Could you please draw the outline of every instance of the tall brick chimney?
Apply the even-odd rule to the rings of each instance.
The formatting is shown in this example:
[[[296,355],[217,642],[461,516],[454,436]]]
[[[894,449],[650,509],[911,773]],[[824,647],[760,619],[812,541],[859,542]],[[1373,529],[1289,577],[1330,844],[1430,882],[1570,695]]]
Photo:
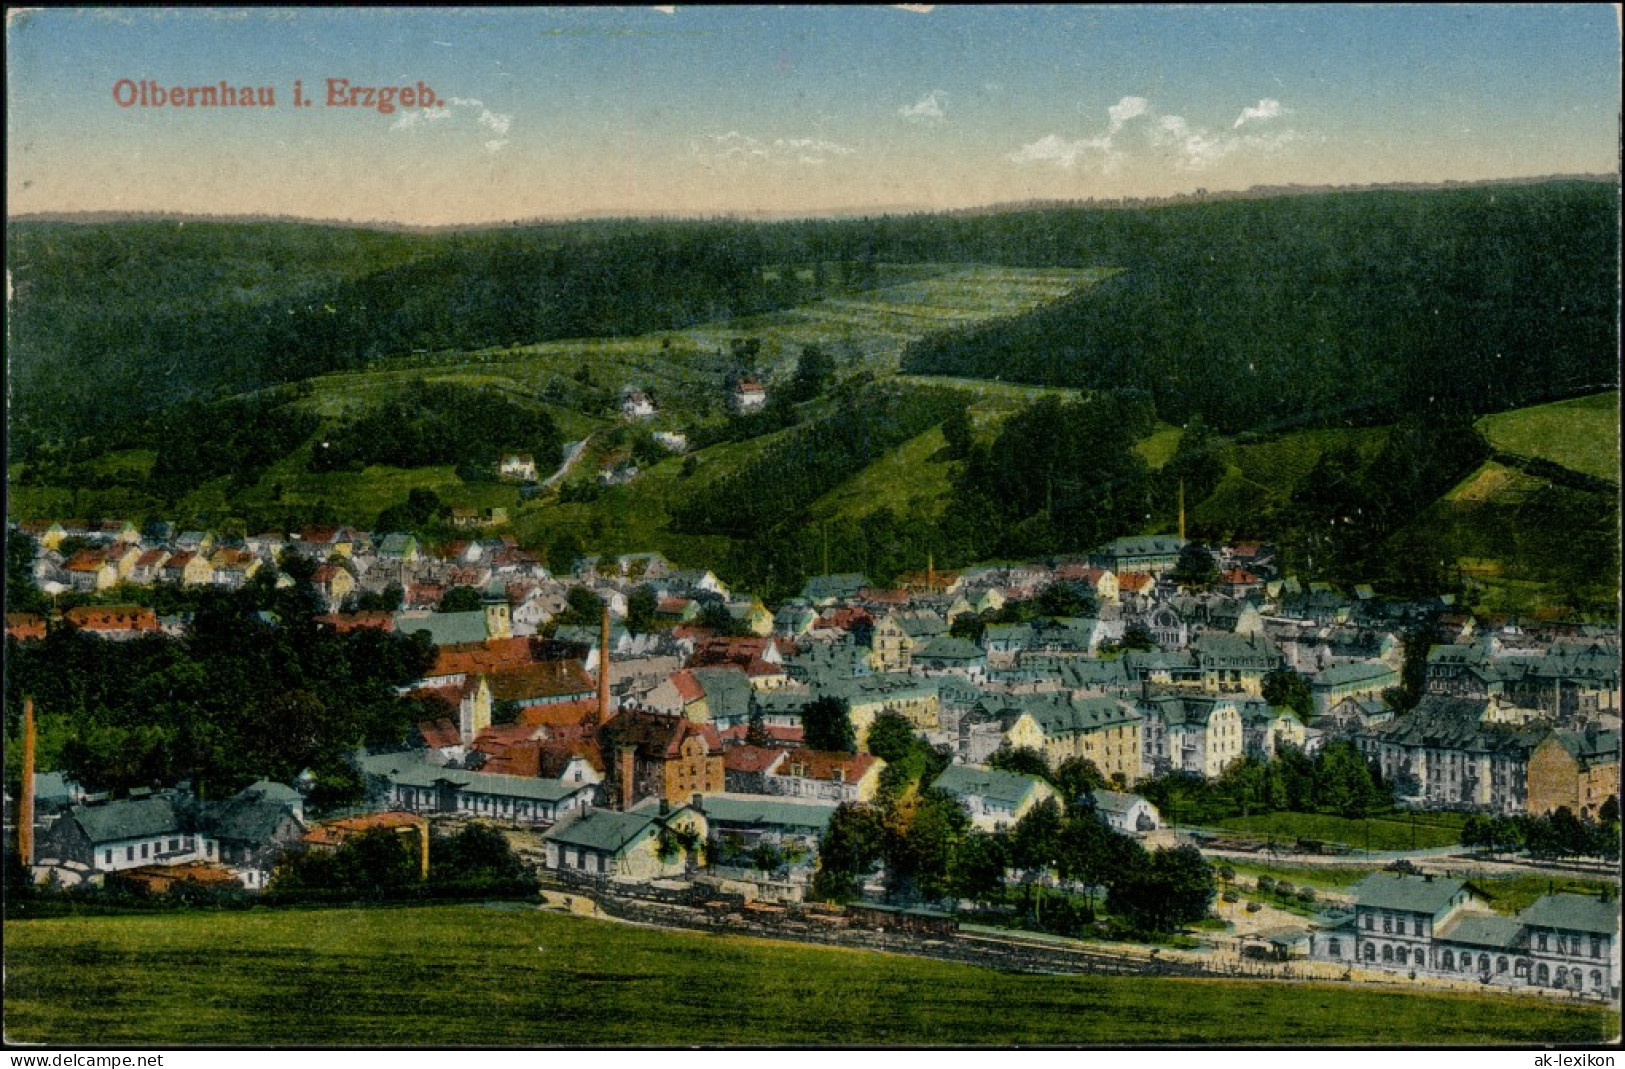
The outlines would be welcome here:
[[[597,718],[600,725],[606,724],[612,717],[610,705],[610,613],[607,603],[603,609],[599,657],[598,700]]]
[[[617,808],[623,812],[631,810],[635,802],[635,771],[636,749],[633,744],[624,744],[619,748],[616,766],[618,786],[617,801]]]
[[[18,826],[17,836],[19,856],[24,867],[32,866],[34,859],[35,771],[36,755],[36,729],[32,696],[25,696],[22,780],[17,818]]]

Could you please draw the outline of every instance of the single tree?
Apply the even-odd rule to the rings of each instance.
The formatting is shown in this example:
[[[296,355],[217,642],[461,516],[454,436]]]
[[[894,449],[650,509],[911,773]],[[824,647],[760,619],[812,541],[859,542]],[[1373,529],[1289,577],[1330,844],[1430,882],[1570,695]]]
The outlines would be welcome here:
[[[878,714],[869,729],[865,741],[867,751],[891,765],[904,761],[915,749],[919,741],[915,734],[913,726],[907,718],[896,712],[888,711]]]
[[[855,753],[857,747],[856,736],[851,720],[848,703],[840,699],[827,696],[815,700],[805,707],[802,714],[803,737],[807,747],[814,750],[833,751]]]

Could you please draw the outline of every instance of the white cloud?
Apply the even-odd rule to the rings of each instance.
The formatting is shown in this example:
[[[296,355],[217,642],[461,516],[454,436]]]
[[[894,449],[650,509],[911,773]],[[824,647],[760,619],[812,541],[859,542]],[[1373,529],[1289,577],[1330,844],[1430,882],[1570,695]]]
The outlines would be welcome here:
[[[1203,170],[1238,152],[1273,152],[1301,138],[1292,129],[1263,134],[1235,134],[1231,132],[1216,133],[1193,126],[1180,116],[1163,116],[1153,129],[1152,144],[1171,153],[1175,166],[1183,170]]]
[[[939,125],[946,121],[946,114],[944,106],[947,94],[940,90],[934,90],[914,104],[901,106],[898,110],[899,116],[908,122],[916,124]]]
[[[482,110],[478,118],[478,122],[498,135],[506,135],[511,124],[512,116],[492,112],[488,110]]]
[[[496,137],[483,143],[485,150],[495,153],[502,150],[508,143],[507,135],[511,127],[513,116],[492,111],[479,99],[454,97],[443,106],[402,112],[391,126],[392,130],[410,130],[425,122],[442,122],[453,118],[453,108],[477,110],[476,123],[490,131]]]
[[[757,163],[821,165],[832,157],[851,155],[857,150],[847,146],[820,138],[779,138],[768,141],[733,131],[723,134],[710,134],[703,140],[690,143],[694,152],[718,162],[741,164]]]
[[[1231,129],[1216,132],[1194,125],[1180,115],[1160,115],[1146,97],[1126,96],[1107,109],[1107,131],[1093,138],[1068,139],[1052,133],[1007,155],[1015,163],[1052,163],[1064,169],[1096,165],[1109,174],[1128,160],[1130,147],[1148,145],[1165,157],[1171,157],[1174,166],[1183,170],[1203,170],[1238,152],[1272,152],[1302,138],[1295,130],[1283,129],[1266,133],[1233,131],[1247,123],[1278,118],[1291,112],[1278,101],[1267,98],[1244,110]],[[1131,131],[1126,129],[1134,119],[1148,120]]]
[[[1150,110],[1150,103],[1145,97],[1125,96],[1117,104],[1107,108],[1110,125],[1108,136],[1115,135],[1125,123],[1132,119],[1143,115]]]
[[[403,130],[413,128],[421,122],[430,122],[443,121],[451,116],[450,108],[440,107],[401,112],[391,127],[392,130]]]
[[[1116,147],[1116,139],[1128,122],[1150,113],[1152,109],[1148,99],[1136,96],[1126,96],[1107,108],[1108,127],[1105,133],[1097,137],[1068,140],[1053,134],[1024,146],[1007,157],[1015,163],[1050,162],[1069,170],[1081,163],[1098,162],[1102,170],[1109,173],[1116,170],[1127,157]]]
[[[1008,158],[1016,163],[1051,162],[1069,170],[1090,152],[1108,150],[1109,145],[1106,139],[1065,140],[1054,134],[1050,134],[1011,153]]]
[[[1244,108],[1234,123],[1232,129],[1239,128],[1249,121],[1273,119],[1285,114],[1286,110],[1278,100],[1268,98],[1264,98],[1255,106]]]

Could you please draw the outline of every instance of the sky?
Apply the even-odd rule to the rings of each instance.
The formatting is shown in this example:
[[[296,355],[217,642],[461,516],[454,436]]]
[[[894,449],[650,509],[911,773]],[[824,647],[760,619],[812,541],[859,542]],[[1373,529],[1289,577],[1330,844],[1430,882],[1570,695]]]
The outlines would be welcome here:
[[[94,211],[286,216],[424,226],[599,215],[798,215],[963,208],[1040,199],[1113,199],[1284,185],[1463,181],[1619,170],[1620,27],[1613,5],[1142,6],[465,9],[58,9],[9,12],[6,40],[8,215]],[[270,90],[270,107],[142,105],[141,85],[165,91],[211,86]],[[433,107],[329,106],[329,78],[360,87],[430,89]]]

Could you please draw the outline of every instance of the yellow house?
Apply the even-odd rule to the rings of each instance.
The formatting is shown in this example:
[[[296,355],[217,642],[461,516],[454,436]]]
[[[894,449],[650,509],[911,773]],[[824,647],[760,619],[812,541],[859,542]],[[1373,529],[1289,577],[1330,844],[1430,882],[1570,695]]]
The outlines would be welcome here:
[[[319,567],[313,575],[313,581],[318,588],[322,590],[330,604],[336,605],[344,601],[356,589],[356,581],[347,569],[330,564]]]
[[[123,541],[118,541],[107,550],[107,560],[114,565],[119,582],[128,579],[136,565],[142,556],[142,551],[138,545]]]
[[[1202,689],[1209,693],[1242,693],[1256,697],[1261,695],[1264,677],[1285,663],[1277,647],[1266,637],[1260,634],[1241,635],[1210,631],[1199,636],[1191,645],[1191,651],[1197,663]]]
[[[181,581],[183,585],[207,585],[212,583],[214,578],[214,568],[209,558],[202,553],[191,554],[182,571]]]
[[[905,672],[910,666],[914,642],[895,613],[889,613],[873,626],[869,664],[875,672]]]
[[[958,799],[964,804],[974,826],[986,832],[1011,827],[1036,805],[1055,796],[1054,790],[1044,781],[1035,777],[971,765],[953,764],[946,768],[932,785]]]
[[[1564,806],[1577,816],[1594,819],[1601,804],[1619,791],[1620,736],[1618,732],[1592,730],[1586,732],[1554,731],[1537,745],[1529,758],[1527,776],[1527,812],[1542,816]]]
[[[896,712],[910,721],[917,731],[937,731],[941,729],[939,692],[935,680],[905,675],[876,675],[844,681],[839,688],[829,688],[828,694],[847,700],[851,722],[858,740],[864,740],[876,717],[883,712]]]
[[[1001,719],[1004,740],[1013,748],[1028,747],[1043,753],[1052,768],[1073,757],[1091,760],[1108,780],[1121,775],[1122,782],[1131,785],[1141,777],[1141,716],[1130,703],[1108,697],[1079,699],[1065,695],[1036,695],[1004,710]]]

